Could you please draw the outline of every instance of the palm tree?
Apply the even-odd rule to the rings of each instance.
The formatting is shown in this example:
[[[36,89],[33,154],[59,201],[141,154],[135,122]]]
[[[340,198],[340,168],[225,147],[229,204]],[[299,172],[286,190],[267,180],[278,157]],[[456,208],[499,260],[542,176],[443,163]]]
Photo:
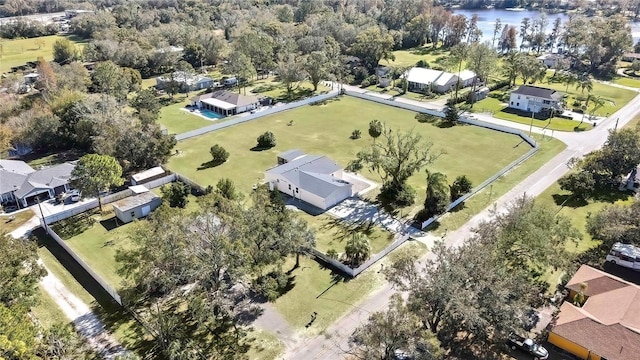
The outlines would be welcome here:
[[[565,93],[568,92],[568,87],[571,85],[575,84],[577,80],[577,78],[574,73],[568,72],[563,76],[563,82],[566,84]]]
[[[590,91],[587,97],[585,107],[582,118],[578,126],[582,125],[583,121],[584,121],[585,115],[588,111],[589,102],[591,101],[595,104],[594,105],[589,114],[591,118],[597,109],[598,109],[603,106],[604,106],[605,103],[601,96],[593,96]]]
[[[349,263],[353,265],[359,265],[363,262],[369,257],[371,253],[371,249],[369,239],[364,235],[360,233],[354,232],[352,238],[347,241],[345,248],[345,255]]]
[[[588,73],[584,73],[580,75],[579,75],[577,79],[577,89],[581,89],[581,94],[582,92],[583,94],[586,89],[590,93],[593,89],[593,83],[589,74]]]
[[[431,172],[427,171],[427,182],[426,197],[424,205],[424,210],[429,218],[433,216],[443,214],[449,205],[450,197],[450,189],[448,184],[446,175],[439,172]]]

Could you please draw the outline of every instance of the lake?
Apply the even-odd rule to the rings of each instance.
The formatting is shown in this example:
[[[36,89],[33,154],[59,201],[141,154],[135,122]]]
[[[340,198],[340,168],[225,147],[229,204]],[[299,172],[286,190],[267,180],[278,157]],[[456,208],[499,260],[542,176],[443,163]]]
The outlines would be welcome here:
[[[483,34],[481,42],[487,41],[491,42],[496,19],[500,18],[503,28],[506,24],[515,26],[519,33],[522,19],[527,17],[532,20],[539,17],[541,12],[533,10],[515,11],[510,11],[503,9],[476,9],[472,10],[460,9],[454,9],[452,13],[465,15],[469,19],[476,13],[479,17],[478,26]],[[548,20],[547,32],[551,31],[556,18],[560,18],[563,24],[570,18],[566,13],[557,13],[555,14],[547,14]],[[634,45],[640,38],[640,22],[629,22],[631,28]],[[499,38],[502,31],[502,28],[497,36]]]

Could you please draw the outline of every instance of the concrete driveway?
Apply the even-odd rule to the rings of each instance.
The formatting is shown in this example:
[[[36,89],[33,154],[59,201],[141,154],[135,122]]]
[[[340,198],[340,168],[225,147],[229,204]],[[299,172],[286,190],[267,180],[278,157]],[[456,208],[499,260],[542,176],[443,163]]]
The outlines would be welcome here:
[[[420,230],[413,227],[408,223],[400,221],[380,208],[376,205],[357,198],[349,198],[340,203],[327,211],[327,213],[349,223],[361,223],[367,221],[377,224],[381,226],[388,231],[395,234],[402,234],[409,233],[411,237],[417,238],[427,235]]]

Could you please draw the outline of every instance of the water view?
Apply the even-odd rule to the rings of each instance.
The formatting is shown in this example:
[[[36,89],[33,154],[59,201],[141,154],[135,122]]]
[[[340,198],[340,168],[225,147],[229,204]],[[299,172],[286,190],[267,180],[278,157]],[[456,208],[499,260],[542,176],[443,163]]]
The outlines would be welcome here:
[[[482,41],[491,41],[493,37],[493,33],[496,19],[500,18],[502,25],[513,25],[519,30],[522,19],[527,18],[534,19],[540,17],[541,12],[534,10],[512,11],[501,9],[456,9],[452,12],[456,14],[461,14],[470,19],[473,14],[478,14],[479,18],[478,26],[482,33]],[[554,14],[547,14],[548,18],[547,32],[551,31],[555,19],[559,17],[563,24],[569,20],[569,15],[565,13],[556,13]],[[634,45],[640,38],[640,22],[630,22]],[[496,35],[499,37],[502,30]]]

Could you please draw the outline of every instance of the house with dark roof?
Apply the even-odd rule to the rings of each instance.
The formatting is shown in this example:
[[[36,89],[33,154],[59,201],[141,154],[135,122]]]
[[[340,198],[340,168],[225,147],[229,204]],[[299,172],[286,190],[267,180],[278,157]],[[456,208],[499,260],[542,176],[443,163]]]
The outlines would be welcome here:
[[[271,190],[277,190],[292,197],[303,201],[323,210],[325,210],[354,195],[354,185],[345,179],[343,168],[326,156],[304,154],[298,150],[290,150],[278,156],[278,165],[265,172],[265,179]]]
[[[599,360],[619,360],[638,359],[640,355],[640,286],[634,284],[600,270],[588,266],[583,264],[566,285],[569,295],[568,300],[563,303],[550,331],[548,337],[549,342],[582,359]],[[576,294],[581,292],[586,300],[581,304],[572,304]]]
[[[12,204],[17,202],[20,207],[26,207],[35,202],[39,198],[43,200],[52,198],[59,194],[66,192],[70,190],[69,182],[71,178],[71,173],[75,167],[75,163],[65,163],[42,169],[36,171],[27,164],[22,161],[14,160],[0,160],[0,201],[4,204]]]
[[[233,115],[257,109],[260,105],[260,100],[255,96],[248,96],[224,90],[218,90],[198,96],[191,99],[191,105],[200,109],[204,109],[212,111],[225,116]]]
[[[517,109],[518,110],[537,113],[544,111],[554,110],[555,111],[562,111],[562,104],[563,94],[555,90],[541,87],[526,85],[522,85],[510,94],[509,108]]]

